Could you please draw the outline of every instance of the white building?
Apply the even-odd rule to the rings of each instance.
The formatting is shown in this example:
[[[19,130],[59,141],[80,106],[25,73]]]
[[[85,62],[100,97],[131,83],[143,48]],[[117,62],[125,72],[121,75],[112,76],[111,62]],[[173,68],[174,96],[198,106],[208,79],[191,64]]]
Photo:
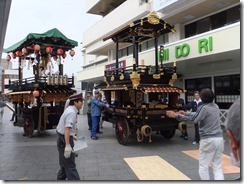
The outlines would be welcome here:
[[[5,59],[1,59],[0,66],[1,67],[0,70],[1,70],[0,73],[1,88],[0,91],[5,94],[9,92],[8,87],[9,89],[9,80],[14,81],[19,79],[19,76],[18,69],[12,69],[11,62],[11,61],[9,62]]]
[[[215,102],[219,105],[222,110],[222,122],[225,118],[226,111],[236,98],[240,97],[240,74],[241,70],[240,41],[240,0],[196,0],[192,1],[186,0],[92,0],[87,0],[87,13],[97,14],[103,16],[101,20],[88,29],[83,34],[83,45],[84,63],[82,71],[78,72],[77,79],[79,81],[91,83],[100,83],[103,79],[103,74],[105,66],[111,66],[115,61],[115,43],[111,40],[103,41],[104,38],[112,34],[134,21],[147,16],[150,12],[155,11],[167,22],[175,27],[177,33],[172,33],[165,35],[159,39],[159,44],[164,45],[165,51],[164,65],[171,65],[176,60],[177,66],[177,73],[183,75],[176,81],[176,86],[184,88],[188,91],[185,95],[186,103],[192,100],[194,91],[206,87],[212,88],[216,96]],[[143,59],[147,65],[154,65],[154,52],[153,48],[154,44],[153,41],[147,41],[139,45],[139,61]],[[120,43],[119,59],[121,63],[127,66],[132,65],[132,46]]]

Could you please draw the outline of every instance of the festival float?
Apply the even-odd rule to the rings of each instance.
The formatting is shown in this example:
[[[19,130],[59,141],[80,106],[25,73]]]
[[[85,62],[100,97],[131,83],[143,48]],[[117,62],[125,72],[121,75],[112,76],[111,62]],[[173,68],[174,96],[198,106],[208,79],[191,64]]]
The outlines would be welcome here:
[[[119,143],[123,145],[126,145],[130,137],[136,136],[138,142],[142,142],[145,139],[152,141],[152,132],[158,131],[167,139],[172,138],[175,134],[175,130],[179,128],[179,122],[175,119],[167,117],[165,112],[168,110],[176,110],[175,104],[177,93],[185,92],[186,91],[173,85],[176,79],[177,81],[176,65],[175,61],[170,67],[166,67],[163,62],[164,54],[164,46],[158,44],[158,38],[162,35],[175,32],[175,28],[163,20],[159,18],[156,12],[152,12],[149,16],[135,21],[113,34],[103,39],[105,41],[111,39],[115,42],[116,48],[116,63],[114,68],[110,67],[105,68],[104,75],[104,82],[95,87],[102,90],[106,98],[107,102],[112,105],[105,111],[105,120],[114,124],[116,136]],[[139,44],[152,39],[154,40],[155,57],[154,66],[146,65],[147,61],[142,60],[139,65]],[[120,43],[125,44],[131,44],[133,47],[133,62],[131,66],[125,66],[119,67],[118,51]]]
[[[76,92],[76,91],[72,89],[74,86],[74,76],[69,77],[63,73],[63,62],[68,52],[72,58],[75,54],[74,48],[79,44],[76,41],[69,39],[58,30],[59,29],[54,28],[42,34],[32,33],[28,34],[25,38],[8,48],[3,50],[4,52],[8,53],[8,59],[11,60],[11,54],[13,59],[17,59],[19,72],[19,80],[13,80],[9,79],[9,87],[10,93],[6,94],[12,102],[14,106],[13,110],[15,115],[14,127],[15,126],[23,127],[25,136],[32,137],[35,129],[38,133],[42,133],[46,130],[51,129],[55,129],[64,110],[65,103],[68,97]],[[33,77],[27,78],[23,78],[23,68],[27,62],[27,67],[33,71]],[[56,64],[58,69],[54,74],[53,72],[54,64]]]

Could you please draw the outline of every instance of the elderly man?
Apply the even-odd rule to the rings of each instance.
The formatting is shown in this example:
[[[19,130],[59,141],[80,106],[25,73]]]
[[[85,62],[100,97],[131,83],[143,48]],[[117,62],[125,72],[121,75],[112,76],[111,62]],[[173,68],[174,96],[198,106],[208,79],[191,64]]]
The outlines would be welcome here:
[[[97,130],[97,128],[99,125],[101,114],[101,107],[109,107],[109,105],[104,103],[99,100],[100,93],[96,89],[95,94],[95,95],[92,100],[91,105],[91,114],[92,124],[92,128],[91,139],[96,140],[99,138],[96,136]]]
[[[225,124],[226,128],[226,132],[229,139],[229,142],[231,150],[231,158],[233,165],[240,167],[241,149],[240,145],[241,145],[241,128],[240,109],[240,98],[233,103],[228,112],[227,117]],[[238,179],[240,179],[239,177]]]
[[[60,169],[58,173],[57,178],[59,180],[66,180],[66,178],[69,180],[80,180],[79,174],[78,173],[76,169],[75,159],[75,155],[73,151],[74,144],[73,140],[77,140],[76,133],[77,115],[83,104],[83,99],[82,92],[81,94],[77,94],[69,96],[69,105],[64,111],[61,117],[60,118],[57,128],[57,132],[58,136],[57,144],[59,155],[59,159]]]

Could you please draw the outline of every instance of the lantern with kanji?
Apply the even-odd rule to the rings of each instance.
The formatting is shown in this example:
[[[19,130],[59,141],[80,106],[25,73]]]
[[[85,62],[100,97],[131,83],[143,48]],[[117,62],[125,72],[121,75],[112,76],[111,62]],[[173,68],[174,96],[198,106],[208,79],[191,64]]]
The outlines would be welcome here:
[[[40,51],[40,45],[36,44],[33,46],[34,51]]]
[[[50,54],[50,52],[51,54],[53,50],[52,47],[50,47],[50,46],[46,48],[46,53]]]
[[[33,92],[33,96],[36,98],[38,98],[40,94],[41,93],[37,90],[34,90]]]
[[[7,55],[6,58],[8,62],[11,60],[11,56],[9,55]]]
[[[59,48],[57,51],[58,56],[59,55],[63,55],[64,53],[63,49]]]
[[[18,56],[14,53],[12,53],[13,60],[14,59]]]
[[[29,52],[27,48],[23,48],[22,50],[22,54],[26,56],[26,54],[27,56]]]
[[[19,51],[16,51],[15,53],[17,57],[21,57],[22,54],[21,51],[17,50]]]

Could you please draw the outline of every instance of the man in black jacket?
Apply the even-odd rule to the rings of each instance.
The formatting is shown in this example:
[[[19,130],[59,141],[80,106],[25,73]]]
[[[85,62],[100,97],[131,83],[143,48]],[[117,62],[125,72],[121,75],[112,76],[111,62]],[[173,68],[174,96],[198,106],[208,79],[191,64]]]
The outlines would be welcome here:
[[[177,92],[177,97],[174,107],[178,109],[176,110],[184,110],[184,107],[185,103],[184,99],[180,98],[180,94],[178,93]],[[179,123],[179,129],[181,130],[181,134],[183,134],[179,137],[185,138],[183,139],[188,140],[187,126],[185,122],[183,122],[183,121]]]
[[[196,112],[197,108],[201,105],[203,104],[201,98],[200,100],[200,95],[199,91],[195,91],[194,94],[194,100],[186,105],[184,108],[186,110],[191,110],[192,112]],[[198,124],[199,123],[196,123],[194,124],[195,128],[195,138],[192,144],[196,144],[199,143],[200,139]]]

